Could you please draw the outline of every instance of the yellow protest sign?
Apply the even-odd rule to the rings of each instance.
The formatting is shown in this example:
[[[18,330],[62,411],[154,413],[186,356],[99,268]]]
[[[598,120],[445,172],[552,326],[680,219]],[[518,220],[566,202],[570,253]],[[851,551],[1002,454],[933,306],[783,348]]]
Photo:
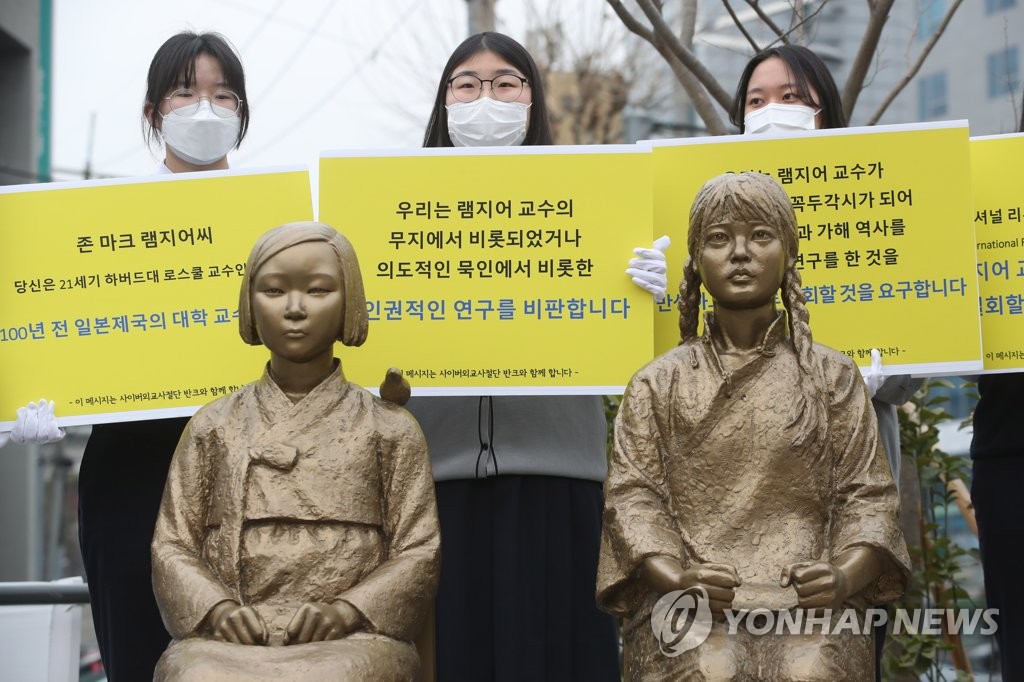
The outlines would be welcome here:
[[[977,243],[977,269],[980,291],[980,308],[985,370],[1024,370],[1024,236],[1024,200],[1022,188],[1024,177],[1016,160],[1024,153],[1024,134],[972,138],[971,143],[971,158],[975,213],[974,220]]]
[[[774,136],[738,136],[668,141],[654,145],[655,231],[668,233],[676,245],[668,253],[670,287],[678,283],[686,255],[685,244],[691,201],[706,180],[723,172],[754,170],[776,177],[791,197],[800,229],[798,262],[808,303],[815,340],[848,354],[863,366],[870,364],[870,348],[880,348],[887,373],[946,374],[979,370],[981,365],[967,123],[963,122],[843,129]],[[656,352],[663,352],[678,342],[677,298],[656,308]]]
[[[514,147],[506,149],[431,149],[362,156],[333,153],[323,155],[320,170],[320,219],[345,233],[358,251],[371,317],[369,341],[363,348],[345,352],[347,368],[373,368],[377,383],[388,364],[403,368],[418,394],[499,393],[605,393],[620,390],[635,370],[650,360],[653,321],[650,295],[633,285],[624,272],[633,247],[651,242],[651,155],[633,146],[595,147]]]
[[[54,400],[62,424],[93,423],[189,414],[202,405],[258,377],[267,354],[265,348],[248,349],[239,338],[237,328],[238,294],[248,252],[258,236],[278,224],[313,218],[309,174],[305,169],[278,171],[220,171],[126,179],[0,187],[0,384],[0,419],[12,419],[17,407],[42,397]]]

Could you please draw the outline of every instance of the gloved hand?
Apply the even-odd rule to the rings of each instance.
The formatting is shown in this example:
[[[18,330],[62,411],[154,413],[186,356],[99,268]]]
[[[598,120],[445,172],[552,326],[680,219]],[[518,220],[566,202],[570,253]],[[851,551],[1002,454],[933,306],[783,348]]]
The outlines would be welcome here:
[[[624,272],[632,278],[633,283],[653,295],[657,302],[665,297],[667,282],[666,274],[667,268],[664,252],[672,243],[666,234],[653,242],[653,248],[638,247],[633,250],[635,255],[628,263],[628,269]]]
[[[882,364],[880,350],[872,348],[871,353],[872,362],[871,365],[864,374],[864,379],[868,389],[869,397],[873,398],[886,379],[882,372]]]
[[[56,424],[54,402],[41,399],[37,402],[30,402],[27,406],[17,409],[17,418],[12,431],[8,434],[10,442],[21,443],[34,443],[39,444],[56,442],[64,438],[66,432]],[[0,435],[0,446],[4,439]]]

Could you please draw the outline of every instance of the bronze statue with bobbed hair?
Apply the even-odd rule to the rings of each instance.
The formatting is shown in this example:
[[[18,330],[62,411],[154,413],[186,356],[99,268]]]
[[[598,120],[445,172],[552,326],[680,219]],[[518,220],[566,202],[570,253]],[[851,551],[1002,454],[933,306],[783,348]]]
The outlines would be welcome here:
[[[266,261],[283,250],[301,243],[322,242],[331,248],[337,259],[342,275],[343,294],[346,299],[344,323],[336,338],[346,346],[360,346],[365,342],[368,332],[368,317],[362,280],[356,253],[347,238],[332,227],[317,222],[299,222],[280,226],[265,234],[254,247],[248,259],[246,272],[256,272]],[[250,277],[246,277],[242,284],[239,301],[239,329],[241,338],[249,345],[262,345],[252,314]]]
[[[413,644],[436,593],[439,564],[439,531],[426,443],[415,419],[393,401],[378,398],[346,380],[333,350],[335,340],[356,347],[367,338],[367,311],[357,259],[350,242],[332,228],[318,223],[294,223],[270,230],[254,245],[240,293],[240,334],[247,343],[267,346],[271,357],[261,379],[202,408],[190,421],[174,454],[152,543],[153,587],[165,625],[174,639],[158,663],[154,680],[260,680],[414,679],[420,662]]]
[[[833,627],[848,608],[863,622],[866,607],[897,599],[909,578],[909,559],[898,521],[899,503],[864,382],[851,358],[813,342],[796,259],[798,252],[797,222],[787,194],[773,178],[756,172],[713,177],[699,192],[691,209],[688,239],[689,255],[680,289],[680,344],[638,371],[627,388],[615,424],[614,445],[607,482],[601,557],[598,573],[598,603],[608,611],[624,618],[625,679],[731,679],[872,680],[874,673],[871,629],[835,633],[820,626],[799,636],[784,634],[758,635],[741,620],[733,633],[724,614],[761,609],[803,617],[812,609],[830,609],[826,621]],[[654,605],[669,592],[701,600],[712,618],[706,641],[665,653],[665,644],[678,644],[672,612],[660,621]],[[703,334],[697,334],[701,286],[709,292],[715,308],[705,316]],[[780,293],[785,311],[775,308]]]

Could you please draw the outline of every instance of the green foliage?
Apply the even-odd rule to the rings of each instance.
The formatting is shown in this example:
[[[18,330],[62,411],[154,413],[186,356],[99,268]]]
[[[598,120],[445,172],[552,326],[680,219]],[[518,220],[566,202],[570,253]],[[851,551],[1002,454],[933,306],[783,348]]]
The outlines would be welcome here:
[[[908,538],[914,565],[914,573],[907,593],[893,608],[970,608],[974,606],[959,581],[962,562],[967,558],[976,556],[976,551],[963,548],[950,537],[947,511],[956,507],[954,496],[944,482],[959,479],[969,482],[968,462],[962,457],[953,456],[938,449],[938,424],[951,418],[941,405],[949,399],[932,393],[935,387],[949,388],[949,382],[929,379],[911,401],[915,409],[910,412],[899,410],[902,453],[913,458],[920,483],[921,507],[920,538]],[[904,631],[889,638],[883,662],[887,677],[909,676],[934,680],[947,679],[940,669],[940,664],[948,658],[953,646],[940,635],[912,634]],[[958,671],[956,679],[966,679],[964,672]]]

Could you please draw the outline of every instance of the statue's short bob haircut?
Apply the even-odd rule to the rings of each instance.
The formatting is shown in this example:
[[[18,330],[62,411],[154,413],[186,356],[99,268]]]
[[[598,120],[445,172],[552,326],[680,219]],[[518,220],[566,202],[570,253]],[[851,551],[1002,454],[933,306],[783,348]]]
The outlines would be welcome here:
[[[368,334],[368,316],[362,279],[356,255],[351,243],[333,227],[317,222],[297,222],[279,226],[263,234],[255,244],[249,256],[240,292],[239,309],[239,330],[241,338],[249,345],[262,345],[252,312],[251,293],[252,283],[261,268],[270,258],[291,247],[307,242],[322,242],[331,247],[338,259],[342,276],[342,298],[344,302],[343,321],[336,338],[347,346],[361,346]]]

